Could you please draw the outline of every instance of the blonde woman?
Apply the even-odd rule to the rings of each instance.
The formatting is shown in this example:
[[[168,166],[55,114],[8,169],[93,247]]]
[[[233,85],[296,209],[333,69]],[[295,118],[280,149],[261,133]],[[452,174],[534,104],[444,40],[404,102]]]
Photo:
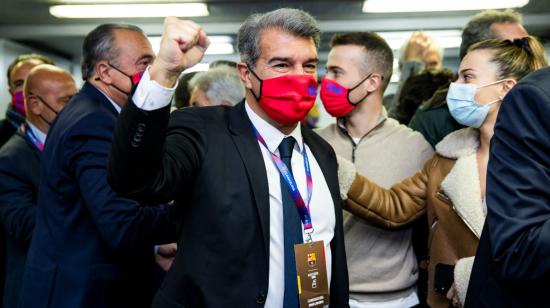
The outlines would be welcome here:
[[[390,228],[396,228],[407,224],[427,213],[429,230],[428,247],[428,304],[433,307],[461,306],[465,298],[473,260],[486,214],[486,207],[484,203],[486,170],[489,156],[489,146],[499,108],[503,98],[518,81],[528,74],[548,64],[543,46],[533,36],[514,40],[488,40],[473,45],[461,62],[457,81],[450,86],[447,100],[451,115],[460,123],[468,127],[450,134],[436,146],[436,153],[417,174],[388,189],[384,189],[355,172],[353,165],[341,158],[339,172],[341,191],[347,201],[346,209],[377,224]]]

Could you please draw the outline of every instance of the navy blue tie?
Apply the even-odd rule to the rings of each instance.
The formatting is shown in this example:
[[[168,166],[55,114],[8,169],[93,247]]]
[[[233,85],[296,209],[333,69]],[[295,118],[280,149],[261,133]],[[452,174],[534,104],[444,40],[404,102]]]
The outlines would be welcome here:
[[[284,227],[284,257],[285,271],[284,308],[299,308],[298,294],[297,277],[294,249],[295,244],[303,243],[302,230],[301,221],[293,199],[287,184],[281,175],[280,181],[282,196],[283,215]],[[291,162],[292,153],[296,140],[292,137],[288,137],[283,139],[278,148],[280,156],[283,161],[292,173]]]

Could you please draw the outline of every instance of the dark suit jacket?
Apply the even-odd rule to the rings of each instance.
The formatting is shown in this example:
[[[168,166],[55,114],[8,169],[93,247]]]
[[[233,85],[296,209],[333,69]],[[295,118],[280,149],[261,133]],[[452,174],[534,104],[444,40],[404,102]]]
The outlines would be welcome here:
[[[233,108],[221,107],[184,109],[173,112],[168,129],[169,107],[149,112],[140,110],[132,103],[128,103],[123,110],[117,124],[109,165],[110,182],[115,190],[142,200],[153,198],[157,201],[175,199],[180,227],[179,252],[174,262],[153,302],[153,307],[263,307],[268,292],[269,236],[269,194],[266,170],[259,146],[242,103]],[[332,280],[330,288],[331,307],[348,307],[348,278],[343,238],[341,202],[337,180],[337,165],[334,153],[329,144],[309,129],[302,128],[303,136],[323,171],[334,202],[336,225],[334,237],[331,243],[332,258]]]
[[[34,228],[39,179],[41,153],[22,132],[17,132],[0,150],[0,197],[0,222],[6,233],[6,272],[3,303],[4,307],[17,307],[20,296],[22,280],[28,247]]]
[[[545,68],[530,75],[517,84],[506,96],[500,109],[491,146],[491,151],[487,174],[487,188],[486,197],[488,208],[488,214],[476,257],[466,300],[466,307],[550,307],[550,300],[548,294],[550,283],[550,68]]]
[[[58,116],[49,132],[42,160],[36,224],[29,250],[24,279],[22,306],[30,308],[51,307],[149,307],[153,294],[153,240],[166,241],[174,239],[167,208],[141,206],[135,202],[121,197],[113,192],[107,182],[107,159],[117,115],[116,110],[103,94],[90,84],[85,84],[80,92],[72,99]]]

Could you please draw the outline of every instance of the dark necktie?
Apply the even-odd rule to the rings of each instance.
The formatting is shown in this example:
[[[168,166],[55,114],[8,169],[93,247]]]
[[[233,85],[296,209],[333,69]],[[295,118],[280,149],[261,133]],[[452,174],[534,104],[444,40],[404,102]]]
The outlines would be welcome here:
[[[293,199],[287,184],[281,175],[280,181],[282,197],[284,232],[284,266],[285,273],[284,308],[298,308],[299,304],[298,295],[297,276],[295,261],[294,246],[296,244],[303,243],[302,230],[301,221]],[[281,158],[291,172],[291,161],[292,153],[296,140],[292,137],[288,137],[283,139],[278,149]]]

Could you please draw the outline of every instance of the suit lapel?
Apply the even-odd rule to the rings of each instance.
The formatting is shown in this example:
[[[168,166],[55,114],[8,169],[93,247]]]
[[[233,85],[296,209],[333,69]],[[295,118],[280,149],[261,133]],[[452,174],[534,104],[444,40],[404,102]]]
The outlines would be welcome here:
[[[339,189],[337,178],[337,174],[331,171],[337,170],[334,164],[336,159],[330,155],[331,153],[327,148],[322,145],[320,137],[316,136],[314,132],[308,129],[303,126],[301,126],[302,135],[306,144],[307,144],[314,156],[322,172],[326,182],[331,194],[334,204],[340,204]]]
[[[268,185],[266,169],[260,148],[252,129],[250,120],[246,114],[243,101],[240,104],[228,110],[228,117],[229,129],[231,132],[233,141],[240,155],[248,176],[249,183],[250,183],[258,211],[264,242],[266,256],[269,257],[270,229],[269,189]]]

